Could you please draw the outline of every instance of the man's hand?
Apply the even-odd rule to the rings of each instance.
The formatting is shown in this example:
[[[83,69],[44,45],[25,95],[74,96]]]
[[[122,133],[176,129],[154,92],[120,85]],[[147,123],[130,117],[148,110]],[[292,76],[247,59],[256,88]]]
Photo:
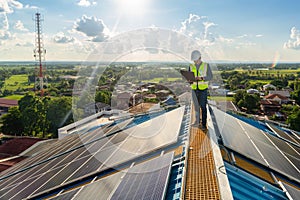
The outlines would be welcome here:
[[[199,81],[200,80],[204,80],[204,78],[202,77],[197,76],[197,77],[194,78]]]

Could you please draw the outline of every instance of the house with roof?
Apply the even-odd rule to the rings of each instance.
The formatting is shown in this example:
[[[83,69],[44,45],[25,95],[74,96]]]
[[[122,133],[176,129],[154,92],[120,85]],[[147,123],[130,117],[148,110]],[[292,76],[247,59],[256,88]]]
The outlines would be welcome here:
[[[17,106],[18,106],[18,100],[14,100],[10,99],[0,98],[0,117],[3,114],[7,113],[10,107]]]
[[[277,101],[272,101],[268,99],[264,99],[260,100],[260,107],[264,114],[267,115],[271,116],[272,115],[277,112],[281,109],[281,106],[279,102]]]
[[[281,105],[282,104],[286,104],[291,101],[290,100],[288,97],[287,97],[280,94],[275,93],[271,93],[264,97],[265,100],[268,100],[272,102],[277,102]]]
[[[290,98],[290,91],[288,90],[271,90],[270,89],[269,94],[277,94],[285,97]]]

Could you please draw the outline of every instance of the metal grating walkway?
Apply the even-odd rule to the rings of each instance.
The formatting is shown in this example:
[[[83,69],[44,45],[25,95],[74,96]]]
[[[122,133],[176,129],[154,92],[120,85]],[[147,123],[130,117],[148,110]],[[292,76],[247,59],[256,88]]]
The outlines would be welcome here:
[[[194,127],[191,127],[190,143],[190,147],[188,155],[188,159],[187,174],[185,192],[185,199],[199,200],[202,199],[206,200],[211,199],[220,199],[220,195],[215,169],[212,150],[210,143],[210,140],[204,132],[198,128]]]

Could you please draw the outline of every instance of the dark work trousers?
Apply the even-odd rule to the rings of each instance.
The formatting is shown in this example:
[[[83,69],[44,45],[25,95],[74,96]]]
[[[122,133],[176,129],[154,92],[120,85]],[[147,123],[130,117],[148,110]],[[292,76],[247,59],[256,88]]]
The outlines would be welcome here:
[[[207,89],[203,90],[202,90],[196,89],[198,90],[192,90],[192,97],[194,105],[196,115],[196,119],[195,123],[199,125],[201,121],[202,126],[205,127],[206,127],[207,119]],[[202,116],[200,121],[200,109],[201,107],[201,112]]]

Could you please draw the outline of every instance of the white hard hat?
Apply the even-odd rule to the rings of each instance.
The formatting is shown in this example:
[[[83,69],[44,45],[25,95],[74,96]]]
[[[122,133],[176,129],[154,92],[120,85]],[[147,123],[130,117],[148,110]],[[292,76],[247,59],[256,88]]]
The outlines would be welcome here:
[[[191,54],[191,60],[196,61],[194,60],[198,60],[201,56],[201,55],[200,51],[196,50],[194,50]]]

